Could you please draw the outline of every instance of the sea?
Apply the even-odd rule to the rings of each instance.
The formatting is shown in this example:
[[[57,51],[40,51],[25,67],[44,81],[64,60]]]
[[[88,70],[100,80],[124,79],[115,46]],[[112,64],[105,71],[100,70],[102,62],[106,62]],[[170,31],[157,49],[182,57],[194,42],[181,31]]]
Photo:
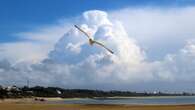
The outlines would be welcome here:
[[[195,96],[160,96],[156,97],[119,97],[103,98],[78,98],[66,99],[55,103],[72,104],[120,104],[137,105],[180,105],[191,104],[195,104]]]

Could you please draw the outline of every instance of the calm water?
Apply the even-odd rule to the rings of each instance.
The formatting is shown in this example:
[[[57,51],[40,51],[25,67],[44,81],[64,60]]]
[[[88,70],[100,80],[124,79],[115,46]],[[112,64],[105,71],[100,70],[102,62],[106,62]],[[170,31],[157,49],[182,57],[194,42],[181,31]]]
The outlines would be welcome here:
[[[195,96],[178,96],[176,97],[145,97],[129,98],[106,98],[90,99],[70,99],[59,102],[57,103],[72,104],[136,104],[140,105],[145,104],[162,104],[160,105],[165,104],[165,105],[170,104],[195,104]]]

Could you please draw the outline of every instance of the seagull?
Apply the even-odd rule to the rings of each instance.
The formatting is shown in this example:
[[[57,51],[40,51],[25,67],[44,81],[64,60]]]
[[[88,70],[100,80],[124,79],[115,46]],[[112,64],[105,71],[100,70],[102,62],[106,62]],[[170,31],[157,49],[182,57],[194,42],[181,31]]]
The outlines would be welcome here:
[[[76,25],[74,25],[75,27],[76,28],[83,33],[85,33],[83,34],[87,36],[89,40],[89,43],[92,47],[94,43],[95,44],[96,44],[101,46],[111,53],[112,54],[114,54],[114,52],[108,48],[103,44],[97,41],[93,40],[89,34]]]

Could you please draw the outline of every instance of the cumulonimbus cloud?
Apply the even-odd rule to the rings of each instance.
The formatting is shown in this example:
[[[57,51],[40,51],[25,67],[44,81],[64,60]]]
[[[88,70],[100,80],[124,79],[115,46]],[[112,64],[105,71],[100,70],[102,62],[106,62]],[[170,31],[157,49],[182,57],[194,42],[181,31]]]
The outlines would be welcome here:
[[[0,61],[0,80],[1,84],[18,84],[23,85],[28,78],[32,83],[32,85],[60,86],[70,88],[84,88],[103,89],[108,88],[112,89],[129,88],[135,84],[143,84],[147,82],[170,82],[191,81],[195,77],[193,68],[195,65],[194,61],[195,55],[195,43],[191,40],[180,50],[176,53],[166,55],[164,59],[152,61],[148,60],[146,51],[143,50],[137,43],[134,37],[129,36],[128,32],[123,25],[125,21],[121,21],[111,18],[115,13],[110,14],[103,11],[95,10],[85,12],[72,23],[75,23],[85,30],[97,40],[105,44],[114,51],[114,55],[112,55],[103,48],[95,45],[90,47],[87,37],[85,36],[72,26],[68,29],[60,26],[62,28],[57,28],[57,34],[53,34],[54,36],[58,35],[62,35],[61,37],[57,36],[57,38],[50,38],[55,39],[55,43],[51,43],[53,45],[46,45],[47,50],[38,62],[31,63],[23,61],[13,64],[6,59]],[[42,44],[48,43],[48,40],[43,40]],[[64,36],[62,29],[65,29]],[[14,81],[8,83],[6,83],[10,80]],[[32,33],[30,38],[33,38]]]
[[[76,77],[75,81],[81,81],[84,85],[86,82],[97,83],[104,83],[102,82],[111,83],[116,83],[118,80],[122,82],[131,82],[135,81],[139,73],[139,68],[144,65],[144,54],[140,48],[135,42],[134,40],[129,37],[122,25],[119,21],[109,20],[106,12],[96,10],[94,11],[88,11],[83,14],[83,22],[80,22],[80,27],[84,29],[90,33],[95,39],[103,43],[113,50],[115,54],[113,55],[110,54],[102,48],[95,45],[93,47],[88,44],[88,39],[81,33],[76,29],[72,29],[59,40],[56,44],[54,50],[49,53],[49,58],[47,59],[54,63],[67,64],[72,65],[71,73],[74,77],[74,74],[81,74],[83,76],[77,75],[81,77]]]

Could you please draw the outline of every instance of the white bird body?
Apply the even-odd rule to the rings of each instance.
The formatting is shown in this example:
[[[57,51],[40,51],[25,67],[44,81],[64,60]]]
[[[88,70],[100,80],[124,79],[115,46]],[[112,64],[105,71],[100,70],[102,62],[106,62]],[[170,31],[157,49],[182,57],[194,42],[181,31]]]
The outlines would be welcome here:
[[[76,25],[74,25],[76,28],[87,36],[89,40],[89,43],[92,47],[93,44],[97,44],[103,47],[111,53],[113,54],[114,52],[101,43],[96,41],[91,38],[89,34],[84,31]]]

